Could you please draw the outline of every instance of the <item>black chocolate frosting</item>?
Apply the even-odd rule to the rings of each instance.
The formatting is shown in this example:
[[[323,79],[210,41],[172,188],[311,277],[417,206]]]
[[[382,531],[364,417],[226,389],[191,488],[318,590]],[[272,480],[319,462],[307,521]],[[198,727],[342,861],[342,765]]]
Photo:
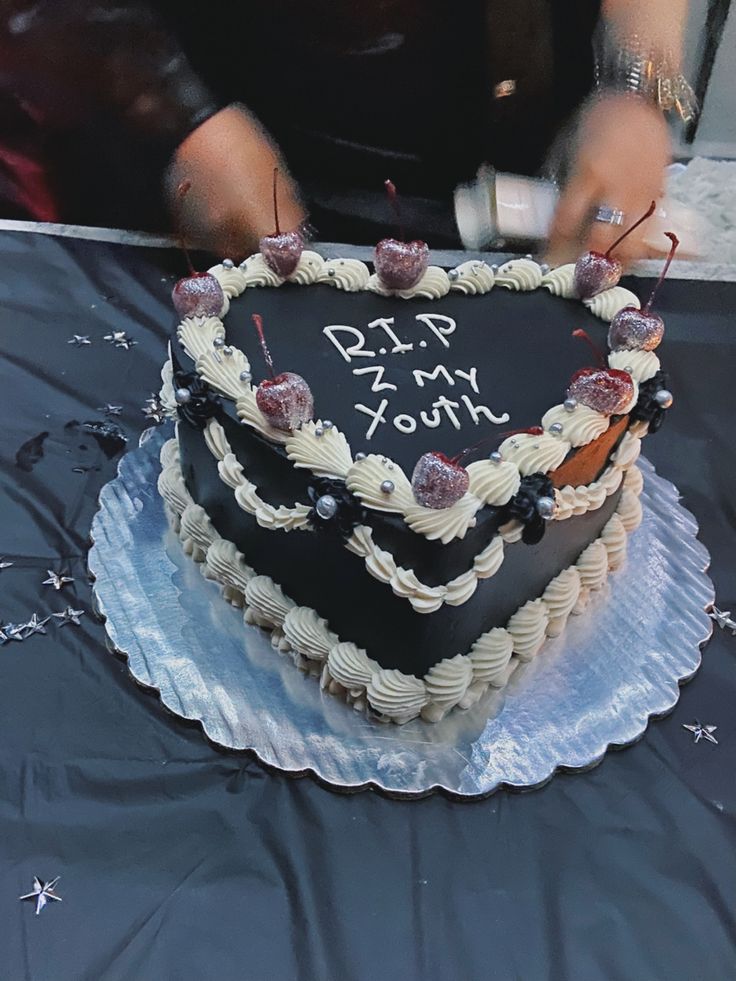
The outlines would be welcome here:
[[[303,376],[313,390],[316,417],[333,421],[347,437],[353,452],[375,452],[392,458],[410,475],[417,460],[426,451],[437,450],[452,456],[481,439],[491,438],[467,458],[467,462],[485,456],[508,430],[538,425],[548,408],[563,401],[572,373],[592,362],[589,348],[571,334],[575,328],[583,327],[604,351],[607,326],[577,301],[553,297],[544,289],[523,293],[496,287],[484,296],[449,295],[439,300],[385,298],[369,292],[347,293],[325,285],[298,286],[286,284],[278,288],[248,288],[233,304],[225,319],[227,342],[244,350],[252,364],[254,384],[267,375],[251,316],[254,312],[262,314],[269,346],[277,371],[293,371]],[[366,348],[377,352],[375,357],[356,357],[348,364],[322,330],[329,325],[349,325],[363,332]],[[427,428],[419,419],[421,409],[431,414],[433,402],[442,395],[461,404],[455,411],[463,427],[458,432],[442,409],[438,428]],[[418,314],[445,315],[457,321],[446,348],[427,326],[415,319]],[[460,396],[489,407],[498,416],[508,411],[509,422],[474,424]],[[394,317],[392,329],[403,343],[414,343],[412,352],[390,354],[391,340],[381,327],[368,328],[369,322]],[[365,437],[372,418],[355,410],[356,402],[376,411],[384,397],[389,400],[385,423],[380,423],[371,441]],[[353,375],[353,368],[385,367],[383,382],[395,384],[399,390],[370,391],[375,374]],[[451,386],[442,378],[417,385],[412,371],[432,372],[439,363],[445,366],[456,382]],[[409,414],[417,420],[417,430],[409,436],[398,431],[391,421],[396,414]],[[468,382],[454,375],[456,369],[467,372],[475,366],[480,394],[473,392]],[[355,342],[354,335],[339,334],[346,347]]]
[[[591,362],[586,347],[570,335],[580,325],[604,348],[606,327],[578,302],[552,297],[544,290],[517,293],[497,287],[485,296],[450,295],[438,301],[389,299],[367,292],[345,293],[327,286],[287,286],[248,290],[234,302],[226,319],[227,342],[243,349],[250,359],[256,384],[266,372],[250,314],[261,313],[277,371],[296,371],[308,381],[315,399],[317,417],[331,420],[346,435],[352,450],[384,454],[398,462],[409,476],[418,457],[429,449],[453,453],[493,433],[492,439],[467,457],[467,461],[487,455],[507,430],[538,425],[545,410],[562,401],[572,373]],[[417,614],[408,602],[369,574],[362,559],[346,550],[340,536],[264,529],[236,504],[233,491],[223,483],[201,432],[183,419],[178,429],[184,478],[193,499],[204,507],[220,535],[234,542],[256,572],[272,577],[297,604],[313,607],[342,639],[355,642],[383,666],[422,676],[441,659],[467,653],[478,636],[495,626],[504,626],[520,605],[540,595],[551,579],[576,560],[613,514],[621,492],[611,495],[598,510],[549,525],[540,543],[506,545],[502,567],[489,579],[480,581],[473,596],[459,607],[445,605],[433,614]],[[509,514],[486,506],[464,538],[444,545],[411,531],[400,516],[367,511],[375,542],[429,585],[443,584],[467,571]],[[235,455],[263,498],[273,504],[310,503],[311,474],[294,468],[283,451],[237,420],[234,405],[224,401],[216,411]],[[363,331],[369,350],[390,349],[392,343],[382,328],[367,325],[381,317],[394,317],[392,329],[402,342],[415,344],[412,352],[354,358],[349,364],[322,331],[327,325],[348,325]],[[420,409],[431,413],[432,402],[441,394],[460,403],[461,431],[456,430],[445,415],[439,427],[428,429],[419,419]],[[458,376],[453,387],[445,380],[414,382],[413,369],[431,371],[440,363],[451,373],[477,368],[480,395]],[[447,348],[428,328],[415,320],[417,314],[443,314],[458,323]],[[511,419],[498,425],[483,421],[476,427],[458,396],[462,393]],[[379,424],[372,441],[364,437],[371,418],[355,411],[354,402],[375,407],[388,397],[387,422]],[[397,385],[398,391],[370,392],[374,375],[355,376],[351,369],[380,365],[386,369],[382,380]],[[397,412],[414,416],[419,424],[412,435],[401,434],[390,421]],[[189,368],[188,360],[174,344],[175,367]]]
[[[185,483],[194,500],[203,506],[220,535],[234,542],[257,573],[270,576],[296,604],[313,607],[342,639],[354,642],[385,667],[393,667],[422,678],[433,664],[447,657],[468,653],[475,639],[494,626],[504,626],[520,605],[540,595],[552,578],[575,561],[586,546],[597,537],[617,506],[619,492],[612,494],[598,510],[559,522],[551,522],[543,539],[537,545],[507,544],[503,564],[494,576],[480,581],[474,595],[460,607],[444,606],[434,614],[416,614],[407,599],[395,596],[389,585],[377,581],[365,568],[364,560],[348,551],[339,538],[302,531],[283,532],[260,528],[255,519],[237,506],[233,491],[220,480],[216,462],[205,443],[201,432],[187,425],[180,425],[180,449]],[[395,550],[396,562],[413,568],[421,580],[428,570],[411,561],[411,553],[435,545],[430,581],[445,582],[471,567],[474,549],[459,541],[448,547],[429,542],[404,526],[401,547]],[[460,549],[465,553],[465,566],[460,570],[457,558]],[[269,501],[268,484],[261,483],[259,491]],[[486,523],[484,537],[489,540],[493,533]],[[248,474],[249,464],[240,457]],[[371,522],[376,529],[380,518]]]

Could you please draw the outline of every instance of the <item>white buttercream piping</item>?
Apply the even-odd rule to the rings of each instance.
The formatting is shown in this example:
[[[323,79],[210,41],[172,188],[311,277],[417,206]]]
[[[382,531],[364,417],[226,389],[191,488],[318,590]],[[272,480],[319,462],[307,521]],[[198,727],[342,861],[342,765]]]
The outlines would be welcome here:
[[[617,313],[625,307],[630,306],[640,309],[640,301],[636,295],[622,286],[616,286],[583,301],[585,305],[593,314],[609,323]]]
[[[575,263],[568,263],[551,270],[543,275],[541,282],[541,286],[548,290],[553,295],[569,299],[578,298],[574,287],[574,277]]]
[[[503,459],[515,464],[523,477],[538,472],[547,473],[557,468],[563,461],[571,448],[571,444],[562,436],[555,436],[545,433],[538,435],[521,433],[508,437],[500,444],[499,451]]]
[[[476,465],[475,485],[461,501],[445,511],[421,508],[413,501],[408,481],[400,467],[385,458],[370,457],[372,472],[365,469],[358,476],[347,439],[335,426],[329,427],[329,437],[321,443],[315,436],[318,423],[306,427],[304,435],[279,431],[269,425],[256,405],[255,390],[248,381],[250,367],[246,356],[235,347],[221,348],[225,335],[220,317],[185,319],[179,327],[179,339],[205,381],[235,402],[239,418],[276,444],[292,443],[293,463],[322,476],[347,476],[348,487],[361,498],[366,507],[400,514],[413,531],[444,543],[463,536],[475,525],[477,509],[486,504],[497,505],[516,481],[512,473],[491,475],[489,468]],[[559,421],[564,432],[533,437],[526,434],[510,437],[502,446],[507,464],[515,465],[521,475],[554,470],[562,462],[570,448],[594,440],[603,430],[603,420],[583,406],[566,419],[560,406],[551,408],[543,420],[548,428]],[[339,259],[324,261],[317,253],[305,250],[289,282],[299,285],[325,281],[340,289],[371,289],[387,292],[358,260]],[[483,263],[470,261],[457,267],[451,280],[440,267],[430,267],[414,289],[393,294],[402,297],[438,298],[452,288],[470,293],[487,291],[493,284],[494,271]],[[553,292],[564,287],[570,272],[565,266],[545,274],[534,260],[518,258],[502,265],[494,280],[505,288],[527,290],[543,284]],[[259,253],[237,267],[227,263],[211,268],[229,299],[250,286],[279,286],[286,282],[271,271]],[[615,305],[639,305],[635,297],[619,286],[590,300],[594,313],[606,319]],[[634,379],[645,376],[658,361],[655,356],[641,357],[631,366]],[[263,526],[281,527],[290,524],[265,510]],[[389,495],[380,488],[388,480],[395,486]],[[645,433],[645,427],[635,422],[636,436]],[[380,470],[392,472],[376,482]],[[513,533],[505,533],[506,540],[513,541]],[[557,517],[569,516],[564,509]],[[285,509],[275,509],[283,516]]]
[[[439,299],[449,292],[451,284],[447,274],[444,269],[434,266],[429,266],[419,281],[412,288],[405,290],[391,290],[387,288],[376,274],[371,275],[365,289],[383,296],[391,296],[403,299],[412,299],[417,298],[431,300]]]
[[[660,362],[658,356],[653,351],[633,350],[620,350],[609,353],[608,363],[611,368],[627,371],[639,385],[653,377],[660,369]]]
[[[225,598],[237,605],[247,602],[245,620],[272,630],[272,643],[283,650],[292,649],[299,667],[310,660],[325,662],[321,683],[332,693],[344,695],[358,710],[370,706],[383,720],[403,723],[421,714],[428,722],[440,719],[455,705],[467,707],[476,701],[488,685],[504,685],[516,663],[511,657],[514,651],[519,660],[533,658],[544,642],[545,635],[552,636],[573,600],[577,580],[582,583],[581,596],[574,611],[579,613],[588,590],[600,586],[621,553],[621,528],[642,512],[634,489],[640,490],[640,473],[624,491],[617,514],[607,523],[600,538],[587,547],[576,564],[553,579],[540,599],[527,602],[512,616],[506,628],[492,628],[476,640],[469,653],[438,663],[423,680],[394,670],[383,669],[355,644],[340,641],[320,616],[309,608],[297,607],[269,577],[256,575],[233,544],[219,537],[202,509],[192,503],[186,491],[169,496],[168,512],[175,529],[181,517],[183,547],[198,561],[204,561],[203,574],[223,585]],[[162,448],[161,455],[165,462],[159,484],[165,488],[183,486],[176,448],[169,443]]]
[[[580,404],[576,405],[572,411],[567,410],[563,404],[559,404],[548,410],[542,418],[542,425],[545,430],[549,431],[552,426],[556,427],[557,435],[562,437],[574,448],[584,446],[598,438],[608,429],[610,421],[608,417],[587,406]]]
[[[493,289],[495,276],[490,266],[483,262],[475,260],[471,260],[463,263],[452,270],[448,275],[451,290],[468,295],[482,295]]]
[[[495,285],[518,291],[530,291],[539,287],[542,282],[542,271],[538,263],[530,259],[520,258],[508,261],[498,268],[495,278]]]
[[[495,463],[489,459],[473,462],[467,468],[469,479],[469,491],[487,505],[498,507],[507,504],[519,489],[521,478],[518,467],[510,461],[503,460],[499,463]]]

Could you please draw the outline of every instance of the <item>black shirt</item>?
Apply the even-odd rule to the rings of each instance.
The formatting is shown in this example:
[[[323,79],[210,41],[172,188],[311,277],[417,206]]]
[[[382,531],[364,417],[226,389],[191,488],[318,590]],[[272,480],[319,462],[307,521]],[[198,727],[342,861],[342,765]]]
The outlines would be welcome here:
[[[30,26],[5,38],[13,54],[3,80],[6,93],[24,96],[32,78],[33,100],[52,106],[45,124],[65,220],[146,228],[166,227],[159,179],[173,151],[186,134],[219,107],[238,101],[248,106],[274,135],[305,195],[320,238],[372,242],[389,216],[381,185],[389,176],[401,189],[410,232],[425,236],[435,245],[455,243],[451,211],[452,189],[485,162],[516,173],[537,173],[556,131],[588,92],[592,78],[591,36],[600,5],[594,0],[385,0],[357,3],[340,0],[268,0],[255,4],[190,5],[161,0],[155,3],[72,0],[62,5],[49,0],[34,5]],[[52,107],[62,101],[79,109],[59,122]],[[20,0],[9,0],[17,19],[27,6]],[[69,91],[59,100],[54,70]],[[68,72],[69,63],[83,63],[85,69]]]

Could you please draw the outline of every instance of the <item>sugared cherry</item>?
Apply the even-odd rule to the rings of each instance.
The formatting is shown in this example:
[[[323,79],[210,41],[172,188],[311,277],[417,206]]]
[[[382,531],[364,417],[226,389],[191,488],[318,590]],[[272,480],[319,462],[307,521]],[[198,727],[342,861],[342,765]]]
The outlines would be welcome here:
[[[385,187],[397,220],[397,227],[399,238],[385,238],[376,245],[374,255],[374,264],[376,273],[381,281],[388,289],[400,291],[412,288],[422,277],[426,271],[429,259],[429,249],[425,242],[418,240],[406,242],[402,224],[396,189],[392,181],[386,179]]]
[[[630,404],[634,395],[634,385],[630,373],[621,370],[610,368],[583,368],[575,373],[567,390],[566,397],[608,416],[622,414]]]
[[[457,462],[459,458],[450,459],[444,453],[431,451],[420,457],[413,471],[411,483],[414,497],[418,504],[433,509],[442,509],[450,507],[462,498],[469,488],[469,472]]]
[[[275,227],[275,232],[260,239],[259,248],[264,260],[271,270],[284,280],[295,271],[305,247],[304,238],[299,230],[294,230],[287,232],[281,232],[279,220],[277,192],[279,168],[274,168],[273,177],[273,200]]]
[[[642,310],[629,306],[623,308],[612,319],[608,335],[609,346],[612,350],[635,349],[646,351],[653,351],[660,344],[664,334],[665,325],[663,320],[658,314],[651,312],[652,304],[663,281],[666,276],[675,253],[679,245],[679,241],[674,233],[666,232],[665,235],[671,240],[671,247],[661,274],[646,304]]]
[[[566,394],[566,399],[586,406],[606,415],[619,415],[629,406],[634,394],[634,384],[630,374],[624,371],[607,367],[606,359],[584,329],[577,329],[572,332],[572,336],[584,340],[591,349],[598,363],[598,367],[581,369],[573,375]]]
[[[182,180],[177,189],[177,210],[175,218],[181,248],[184,253],[189,269],[189,276],[178,280],[172,291],[172,299],[176,312],[180,317],[217,316],[221,314],[225,300],[224,293],[217,279],[211,273],[195,271],[186,245],[182,229],[181,210],[183,201],[191,186],[190,180]]]
[[[262,318],[257,314],[253,314],[252,318],[257,330],[262,351],[271,377],[261,381],[256,390],[256,404],[268,423],[275,428],[287,431],[292,431],[313,418],[314,412],[313,394],[304,378],[294,372],[283,372],[276,375],[270,352],[265,341]]]
[[[615,258],[611,254],[616,247],[641,224],[653,214],[657,204],[653,200],[647,212],[617,238],[605,253],[590,251],[581,256],[575,264],[574,277],[574,287],[577,294],[581,299],[588,299],[603,291],[611,288],[617,285],[621,277],[623,269],[621,263]]]

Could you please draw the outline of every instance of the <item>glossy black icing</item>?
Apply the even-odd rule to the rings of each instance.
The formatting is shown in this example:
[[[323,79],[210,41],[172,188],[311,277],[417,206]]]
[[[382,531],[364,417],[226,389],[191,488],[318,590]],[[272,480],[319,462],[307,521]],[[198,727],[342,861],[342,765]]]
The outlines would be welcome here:
[[[572,373],[590,364],[590,353],[572,335],[572,330],[582,326],[603,349],[606,343],[606,325],[579,302],[553,297],[544,289],[523,293],[497,287],[482,297],[452,293],[438,300],[384,298],[369,292],[347,293],[325,285],[298,286],[286,284],[278,288],[248,288],[233,304],[225,319],[227,342],[244,350],[252,364],[254,383],[267,375],[251,316],[254,312],[262,314],[269,346],[277,371],[296,371],[305,378],[313,392],[317,417],[333,421],[346,436],[353,452],[374,452],[391,457],[410,475],[419,456],[434,449],[453,455],[483,439],[488,439],[463,462],[481,458],[496,446],[505,431],[537,425],[548,408],[563,401]],[[366,349],[376,351],[376,357],[353,356],[349,364],[322,330],[331,325],[349,326],[363,333]],[[420,419],[423,410],[432,418],[432,403],[442,396],[460,404],[454,411],[462,427],[455,429],[444,408],[439,408],[440,425],[429,429]],[[458,326],[442,341],[418,316],[451,317]],[[483,414],[477,426],[461,396],[467,396],[475,406],[485,404],[497,417],[507,412],[511,418],[501,424],[488,421]],[[381,318],[392,319],[391,329],[402,342],[413,344],[413,351],[391,354],[392,342],[383,327],[367,327]],[[357,402],[376,412],[384,398],[389,402],[371,440],[365,436],[373,418],[353,408]],[[454,384],[443,375],[418,385],[413,371],[433,372],[439,364],[446,368]],[[415,433],[400,433],[392,419],[401,413],[417,421]],[[455,371],[468,372],[476,367],[478,394]],[[346,347],[356,342],[356,335],[339,332],[335,334]],[[367,368],[384,368],[383,376],[352,373]],[[396,385],[398,390],[370,391],[374,383]],[[434,319],[435,326],[446,328],[448,323]]]
[[[250,359],[255,383],[266,374],[251,314],[261,313],[277,371],[298,371],[308,381],[315,397],[317,417],[331,420],[346,435],[352,450],[385,453],[410,474],[419,455],[432,449],[452,453],[491,436],[463,461],[484,457],[499,441],[506,430],[537,425],[545,411],[562,400],[572,373],[588,364],[587,351],[571,334],[582,325],[603,346],[606,327],[578,302],[552,297],[544,290],[518,294],[498,287],[485,296],[450,295],[438,301],[388,299],[368,292],[345,293],[327,286],[287,286],[248,290],[234,302],[225,320],[228,343],[242,348]],[[315,608],[341,638],[356,642],[381,664],[421,676],[438,660],[467,652],[480,634],[507,621],[520,605],[541,594],[551,578],[572,563],[601,530],[614,510],[620,494],[611,495],[599,510],[561,522],[550,522],[540,543],[507,545],[502,566],[492,578],[480,581],[474,595],[460,607],[444,606],[433,614],[421,614],[366,571],[364,560],[345,549],[340,535],[266,530],[237,505],[232,490],[223,483],[201,432],[182,419],[179,429],[182,465],[188,490],[209,515],[220,534],[235,543],[255,570],[274,579],[296,603]],[[484,507],[464,538],[444,545],[411,531],[400,516],[365,512],[376,543],[429,586],[446,583],[471,569],[475,557],[492,539],[509,514],[503,509]],[[234,453],[263,498],[274,505],[310,502],[311,473],[294,468],[282,450],[238,422],[233,403],[223,401],[216,413]],[[323,332],[328,325],[347,325],[361,331],[367,348],[378,352],[376,357],[353,357],[349,364]],[[457,431],[442,409],[441,425],[430,429],[419,420],[441,394],[462,404],[455,410],[463,425]],[[474,424],[459,396],[464,395],[510,417],[507,422]],[[388,397],[387,422],[379,424],[371,441],[364,436],[371,418],[354,410],[356,401],[374,407]],[[453,318],[457,327],[442,340],[416,317],[429,314]],[[380,354],[393,344],[384,328],[367,326],[380,318],[394,318],[390,328],[401,342],[414,344],[412,352]],[[390,421],[399,412],[418,420],[415,433],[402,435]],[[442,363],[456,383],[441,375],[417,385],[413,370],[430,371]],[[478,393],[454,372],[477,368]],[[174,344],[174,368],[190,368],[189,361]],[[366,367],[383,367],[383,377],[352,372]],[[396,390],[370,391],[374,380],[398,386]],[[344,334],[345,347],[358,338]]]
[[[417,614],[406,599],[395,596],[390,587],[368,574],[363,559],[349,552],[338,538],[301,531],[284,532],[260,528],[255,519],[238,507],[232,490],[221,481],[215,461],[199,431],[183,423],[178,427],[184,479],[193,498],[206,509],[219,533],[235,543],[253,569],[274,579],[297,604],[314,607],[342,639],[354,641],[384,666],[423,676],[440,659],[468,653],[476,638],[491,627],[504,625],[521,604],[541,594],[552,577],[576,560],[581,551],[597,536],[616,507],[620,492],[611,495],[599,510],[560,522],[551,522],[543,540],[535,545],[515,544],[506,547],[503,564],[492,578],[480,581],[474,595],[459,608],[446,605],[433,614]],[[424,579],[429,565],[426,559],[427,547],[433,553],[432,576],[427,582],[444,582],[472,566],[472,555],[480,549],[457,541],[449,547],[428,541],[407,529],[392,532],[403,544],[395,553],[397,562],[415,569],[420,579]],[[371,518],[378,542],[389,548],[386,531],[397,519],[387,523],[383,517]],[[425,553],[425,569],[408,560],[408,553]],[[493,521],[485,521],[483,539],[492,537]],[[251,480],[259,483],[253,467],[241,459]],[[267,485],[259,485],[264,499],[274,501]],[[460,552],[465,552],[465,568],[458,568]],[[299,494],[290,501],[307,499]]]

